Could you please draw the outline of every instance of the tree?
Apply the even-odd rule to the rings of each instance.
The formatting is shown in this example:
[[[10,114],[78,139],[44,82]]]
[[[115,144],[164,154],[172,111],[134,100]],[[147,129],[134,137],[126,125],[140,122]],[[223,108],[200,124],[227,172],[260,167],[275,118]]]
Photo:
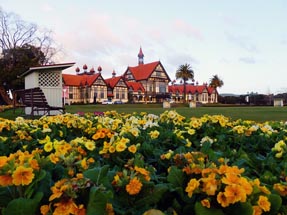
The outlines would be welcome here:
[[[5,50],[13,49],[24,46],[29,45],[40,48],[45,56],[45,60],[43,62],[44,66],[46,64],[53,63],[53,58],[59,50],[53,46],[56,44],[52,38],[52,31],[44,29],[40,29],[36,24],[30,23],[23,21],[20,17],[13,13],[8,13],[4,11],[0,8],[0,49],[3,55],[5,54]]]
[[[224,84],[224,82],[217,76],[219,75],[214,75],[210,80],[210,84],[208,85],[216,89],[217,88],[219,88],[223,86]]]
[[[29,69],[30,67],[42,65],[45,59],[44,53],[39,48],[29,45],[24,45],[24,46],[6,50],[4,51],[5,53],[1,59],[0,60],[0,68],[1,68],[0,72],[2,83],[2,84],[6,89],[7,90],[12,90],[22,88],[24,87],[24,83],[22,79],[16,77],[18,76]]]
[[[185,65],[180,65],[176,72],[176,79],[181,79],[183,80],[184,92],[184,104],[186,101],[186,83],[190,78],[193,82],[194,80],[194,72],[189,64],[183,64]]]
[[[16,14],[4,12],[0,7],[0,49],[1,53],[0,58],[0,93],[4,99],[8,96],[3,94],[7,93],[10,89],[11,91],[23,87],[23,80],[19,80],[17,77],[31,67],[53,63],[53,58],[59,50],[57,49],[51,35],[51,31],[39,29],[37,25],[23,21]]]

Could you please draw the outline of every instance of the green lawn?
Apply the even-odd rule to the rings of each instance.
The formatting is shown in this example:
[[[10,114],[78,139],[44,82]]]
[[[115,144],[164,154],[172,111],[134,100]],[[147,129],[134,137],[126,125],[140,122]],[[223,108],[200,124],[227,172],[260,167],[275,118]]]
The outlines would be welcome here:
[[[252,120],[260,122],[267,121],[287,121],[287,107],[271,107],[273,106],[265,107],[253,107],[249,106],[241,107],[204,107],[190,108],[186,105],[179,105],[173,106],[169,109],[162,108],[162,104],[133,104],[111,105],[102,105],[98,104],[96,105],[76,105],[66,106],[66,111],[70,113],[85,112],[107,111],[114,110],[120,113],[146,112],[156,114],[158,115],[167,110],[176,110],[180,114],[188,118],[193,116],[198,117],[202,116],[205,114],[213,115],[217,114],[221,114],[225,116],[231,117],[232,120],[241,119]],[[7,110],[0,113],[0,117],[4,118],[13,119],[21,114],[20,108],[19,110],[18,108],[14,114],[12,110]]]

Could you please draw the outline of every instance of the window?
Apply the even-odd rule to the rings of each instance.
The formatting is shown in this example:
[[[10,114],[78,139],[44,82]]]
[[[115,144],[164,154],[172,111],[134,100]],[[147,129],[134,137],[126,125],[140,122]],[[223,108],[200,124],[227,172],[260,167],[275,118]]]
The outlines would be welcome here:
[[[121,99],[125,99],[125,93],[122,93]]]
[[[159,92],[161,93],[165,93],[166,91],[166,85],[164,83],[160,83],[159,86]]]

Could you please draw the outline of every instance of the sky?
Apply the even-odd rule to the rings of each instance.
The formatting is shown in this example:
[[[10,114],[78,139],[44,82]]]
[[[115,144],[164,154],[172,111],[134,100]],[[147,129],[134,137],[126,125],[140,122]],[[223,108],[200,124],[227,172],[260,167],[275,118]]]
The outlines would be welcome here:
[[[87,65],[89,69],[93,67],[97,70],[98,66],[102,66],[102,74],[105,79],[111,77],[113,70],[119,75],[123,74],[129,66],[137,66],[139,50],[141,46],[144,54],[144,63],[160,61],[172,81],[175,79],[175,74],[180,65],[190,64],[194,72],[195,81],[201,84],[205,82],[209,83],[212,76],[217,75],[223,80],[224,86],[218,89],[220,94],[226,93],[241,94],[251,93],[276,94],[287,91],[287,0],[281,0],[188,0],[72,0],[0,0],[0,7],[6,12],[11,12],[20,16],[24,21],[37,24],[41,28],[51,30],[53,34],[53,38],[61,49],[61,54],[57,56],[56,63],[64,63],[75,62],[75,66],[63,71],[63,73],[75,74],[75,68],[79,67],[82,71],[83,64]]]

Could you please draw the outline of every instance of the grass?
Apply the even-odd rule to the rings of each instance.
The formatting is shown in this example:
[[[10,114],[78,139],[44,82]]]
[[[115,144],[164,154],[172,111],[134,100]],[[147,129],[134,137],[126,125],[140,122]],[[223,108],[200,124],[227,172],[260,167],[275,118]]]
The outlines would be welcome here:
[[[76,105],[66,106],[66,111],[70,113],[85,112],[94,112],[98,111],[102,112],[114,110],[120,113],[146,112],[151,113],[158,115],[162,113],[167,110],[176,110],[180,114],[188,118],[193,117],[200,117],[206,114],[212,115],[219,114],[229,117],[234,120],[239,119],[249,120],[253,120],[258,122],[273,121],[287,121],[287,107],[278,107],[266,106],[262,107],[246,106],[222,107],[224,106],[209,107],[205,107],[189,108],[188,105],[178,104],[177,105],[173,104],[171,108],[167,109],[163,109],[162,104],[133,104],[111,105],[102,105],[98,104],[96,105]],[[14,119],[22,114],[20,109],[16,109],[15,113],[11,109],[0,113],[0,117],[10,119]]]

